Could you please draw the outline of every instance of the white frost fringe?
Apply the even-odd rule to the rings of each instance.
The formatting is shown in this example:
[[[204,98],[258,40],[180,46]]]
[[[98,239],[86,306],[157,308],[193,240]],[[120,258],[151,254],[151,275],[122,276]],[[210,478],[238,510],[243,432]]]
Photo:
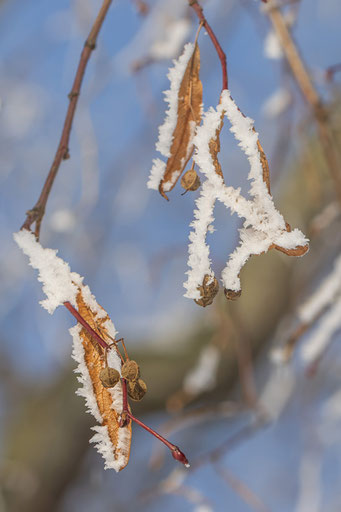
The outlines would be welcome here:
[[[173,140],[173,133],[177,124],[178,110],[178,95],[182,80],[188,63],[193,54],[195,44],[187,43],[182,54],[178,60],[173,60],[174,67],[170,68],[167,76],[170,81],[170,86],[169,90],[164,91],[165,98],[165,102],[168,103],[168,108],[164,122],[159,128],[159,137],[156,146],[157,151],[162,155],[168,159],[171,155],[170,151]],[[166,163],[162,160],[158,158],[153,160],[153,164],[147,185],[148,188],[157,190],[162,179],[166,168]],[[191,139],[188,145],[191,146]],[[194,129],[193,134],[194,137]]]
[[[253,130],[253,120],[242,115],[227,89],[221,93],[221,100],[216,109],[212,108],[204,115],[203,125],[198,128],[193,141],[195,148],[194,160],[199,167],[201,173],[207,178],[202,186],[200,196],[196,201],[195,220],[190,224],[193,229],[189,236],[190,240],[187,279],[184,285],[187,291],[185,296],[192,299],[200,298],[198,287],[202,284],[205,274],[213,276],[209,254],[209,248],[206,242],[207,232],[212,230],[214,204],[217,199],[238,216],[245,219],[243,227],[240,231],[240,245],[231,255],[222,273],[222,281],[225,288],[234,291],[240,291],[240,283],[239,274],[244,264],[252,254],[259,254],[267,250],[273,244],[279,245],[287,249],[293,249],[298,246],[306,245],[308,241],[300,230],[296,229],[287,233],[284,218],[276,209],[271,196],[263,179],[263,172],[260,155],[257,144],[258,138],[257,132]],[[209,147],[210,140],[215,137],[216,131],[220,125],[222,112],[227,117],[231,124],[230,130],[234,135],[242,150],[248,158],[250,165],[249,175],[251,200],[246,199],[240,194],[240,190],[224,184],[223,179],[216,173]]]
[[[58,251],[42,247],[33,234],[25,229],[14,234],[14,238],[17,244],[30,259],[30,265],[39,271],[38,279],[43,285],[43,290],[47,298],[39,303],[52,314],[57,307],[68,301],[77,308],[76,298],[79,291],[81,289],[83,299],[88,306],[98,319],[106,317],[106,313],[98,304],[89,287],[82,284],[83,278],[78,274],[71,271],[69,265],[56,255]],[[125,454],[129,451],[130,435],[129,429],[125,428],[118,429],[118,445],[114,448],[109,437],[107,427],[98,425],[92,428],[96,433],[90,441],[96,444],[97,451],[103,456],[105,463],[105,469],[112,468],[118,471],[127,464]],[[77,378],[81,386],[75,393],[84,397],[87,409],[99,423],[103,421],[98,407],[91,380],[84,358],[84,348],[79,334],[82,327],[78,324],[69,330],[73,340],[73,349],[72,356],[78,364],[76,372],[80,374]],[[119,384],[110,390],[113,402],[112,407],[120,415],[122,411],[122,389]],[[108,362],[110,366],[116,369],[121,373],[121,361],[116,352],[112,350],[108,352]],[[111,337],[115,338],[117,333],[111,320],[107,320],[104,325]],[[115,453],[119,455],[115,458]]]

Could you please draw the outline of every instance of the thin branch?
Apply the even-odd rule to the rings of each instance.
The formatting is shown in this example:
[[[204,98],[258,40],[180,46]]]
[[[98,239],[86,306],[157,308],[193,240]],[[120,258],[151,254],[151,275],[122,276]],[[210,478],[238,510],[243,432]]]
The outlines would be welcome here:
[[[191,465],[191,471],[194,471],[206,463],[214,463],[222,457],[228,452],[238,447],[239,445],[248,440],[261,429],[268,425],[268,420],[264,417],[259,416],[255,420],[248,423],[235,433],[224,441],[216,448],[199,456]]]
[[[313,84],[302,58],[299,53],[297,46],[293,39],[282,13],[275,2],[268,2],[264,10],[268,15],[274,30],[280,42],[293,76],[297,83],[304,97],[311,108],[316,122],[318,126],[320,140],[325,159],[331,176],[334,182],[337,195],[341,203],[341,156],[338,151],[333,132],[328,123],[328,114],[322,100]]]
[[[105,349],[109,349],[110,347],[92,328],[79,313],[71,304],[71,303],[67,301],[63,304],[77,320],[86,330],[90,335],[101,347]]]
[[[327,68],[325,74],[326,72],[326,78],[328,81],[332,81],[336,73],[341,72],[341,63],[337,63]]]
[[[68,145],[74,117],[86,68],[91,55],[96,46],[97,38],[112,1],[113,0],[104,0],[88,36],[82,51],[71,91],[68,96],[69,98],[69,103],[59,144],[52,164],[38,200],[33,208],[28,211],[26,219],[21,229],[25,229],[30,230],[33,223],[35,223],[35,234],[37,239],[39,239],[41,224],[45,211],[50,192],[62,161],[70,157]]]
[[[203,13],[203,8],[199,4],[197,0],[188,0],[189,5],[193,8],[201,23],[202,23],[206,30],[215,48],[221,63],[222,71],[222,90],[228,89],[228,80],[227,69],[226,56],[219,43],[212,29],[206,19]]]
[[[265,504],[247,485],[219,463],[215,462],[213,466],[218,475],[224,480],[235,493],[239,495],[244,502],[251,507],[254,511],[259,512],[269,512],[269,508]]]
[[[185,455],[179,448],[179,447],[170,442],[165,438],[157,432],[137,418],[131,413],[128,403],[127,392],[127,383],[126,379],[122,378],[121,381],[122,385],[123,397],[123,404],[121,418],[120,427],[126,426],[128,419],[132,420],[163,443],[171,452],[174,459],[182,463],[185,467],[189,468],[190,466],[188,461]]]

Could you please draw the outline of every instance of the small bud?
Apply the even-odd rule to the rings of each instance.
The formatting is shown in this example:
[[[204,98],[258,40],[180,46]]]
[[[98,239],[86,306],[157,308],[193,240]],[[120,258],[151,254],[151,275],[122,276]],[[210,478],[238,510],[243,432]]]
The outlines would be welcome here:
[[[213,301],[219,290],[219,286],[218,282],[216,278],[206,274],[204,277],[203,284],[197,288],[199,289],[201,295],[200,299],[195,299],[195,302],[199,305],[203,307],[212,304]]]
[[[147,391],[147,387],[145,383],[142,379],[138,379],[138,380],[133,382],[131,381],[127,381],[127,389],[129,397],[136,401],[140,401],[143,398]]]
[[[201,183],[199,178],[198,175],[194,169],[191,169],[184,173],[183,177],[181,179],[181,186],[187,191],[194,191],[198,189]]]
[[[235,291],[230,289],[226,289],[225,287],[224,292],[225,296],[227,300],[232,300],[232,301],[236,300],[241,296],[242,290]]]
[[[122,377],[129,381],[136,381],[140,376],[140,372],[139,365],[133,360],[128,360],[122,365],[121,374],[122,372]]]
[[[106,367],[101,369],[99,376],[100,379],[102,384],[105,388],[110,388],[115,386],[120,380],[120,375],[118,371],[116,369],[108,367]]]
[[[183,464],[188,468],[190,467],[190,465],[186,457],[182,451],[176,446],[175,447],[172,451],[172,454],[173,458],[177,460]]]

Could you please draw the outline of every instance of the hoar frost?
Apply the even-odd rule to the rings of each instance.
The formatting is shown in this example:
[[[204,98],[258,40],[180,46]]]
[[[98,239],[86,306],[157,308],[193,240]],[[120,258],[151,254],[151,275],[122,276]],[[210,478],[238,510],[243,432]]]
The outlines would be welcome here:
[[[195,44],[187,43],[182,54],[179,59],[173,61],[174,65],[169,71],[167,76],[170,81],[170,88],[164,92],[165,96],[165,102],[168,103],[168,108],[164,122],[159,128],[159,136],[156,145],[157,151],[166,158],[169,158],[171,155],[170,151],[173,140],[173,133],[177,124],[178,110],[178,95],[182,80],[188,63],[193,54]],[[149,180],[147,184],[148,188],[157,190],[162,179],[166,168],[166,163],[162,160],[158,158],[153,160],[153,165],[150,173]]]
[[[194,299],[200,299],[200,293],[198,287],[202,284],[205,274],[213,276],[209,254],[209,248],[206,242],[207,232],[212,230],[214,204],[217,199],[238,216],[245,219],[243,227],[240,231],[240,244],[230,257],[222,273],[222,282],[226,289],[238,292],[240,288],[239,274],[243,266],[251,255],[264,253],[274,244],[289,250],[301,246],[305,246],[308,242],[302,232],[297,229],[287,232],[283,216],[276,210],[272,198],[263,179],[263,171],[260,153],[258,147],[258,135],[253,126],[253,120],[248,117],[244,117],[233,100],[228,90],[224,90],[221,95],[221,100],[216,109],[212,108],[204,115],[203,124],[198,129],[193,141],[195,148],[194,160],[201,172],[207,178],[202,186],[200,195],[196,202],[196,209],[191,227],[188,265],[190,269],[187,273],[188,277],[183,286],[187,289],[185,296]],[[249,200],[240,195],[240,190],[226,185],[221,177],[216,172],[210,151],[209,144],[210,140],[215,138],[216,132],[219,127],[223,112],[231,124],[231,131],[249,160],[250,168],[248,178],[250,182],[250,195],[253,199]]]
[[[77,295],[81,291],[82,297],[86,305],[92,312],[98,320],[107,316],[106,312],[99,306],[89,287],[83,285],[83,277],[76,273],[71,271],[69,265],[57,256],[57,250],[42,247],[31,231],[22,230],[14,234],[15,241],[25,254],[29,257],[30,265],[39,272],[38,279],[43,284],[43,290],[47,298],[39,302],[51,315],[57,307],[62,305],[67,301],[77,308]],[[118,428],[118,442],[114,448],[109,436],[107,425],[98,425],[92,428],[96,432],[90,441],[95,444],[97,451],[104,457],[105,469],[112,468],[118,471],[127,464],[126,452],[129,453],[130,433],[127,428]],[[75,371],[79,374],[77,378],[81,386],[76,393],[85,399],[87,411],[91,413],[99,423],[103,422],[94,391],[92,381],[85,360],[85,352],[80,335],[82,327],[78,324],[69,330],[73,340],[73,347],[72,356],[78,365]],[[117,414],[121,414],[123,401],[122,386],[118,385],[109,390],[112,398],[112,407]],[[110,350],[107,355],[109,366],[116,369],[121,373],[121,361],[115,350]],[[117,333],[112,322],[108,319],[104,324],[104,328],[114,340]]]

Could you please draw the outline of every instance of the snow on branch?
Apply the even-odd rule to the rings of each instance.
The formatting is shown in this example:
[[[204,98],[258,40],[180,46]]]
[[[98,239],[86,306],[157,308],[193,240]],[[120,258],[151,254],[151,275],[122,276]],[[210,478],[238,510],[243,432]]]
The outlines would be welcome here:
[[[341,255],[336,258],[333,270],[327,275],[313,295],[311,295],[305,303],[299,308],[298,313],[299,318],[303,324],[311,325],[322,315],[317,325],[313,330],[306,342],[302,348],[302,358],[307,364],[315,362],[329,345],[335,332],[341,328]]]
[[[333,303],[337,294],[341,292],[341,254],[335,261],[333,270],[330,272],[320,284],[316,291],[298,308],[298,316],[302,323],[309,323],[317,317],[322,310]]]
[[[204,116],[203,123],[198,129],[193,141],[195,146],[194,160],[206,179],[202,186],[200,196],[196,202],[195,218],[191,225],[193,229],[189,236],[190,241],[188,265],[190,269],[187,273],[187,281],[184,285],[187,290],[185,296],[196,300],[200,298],[200,287],[207,275],[214,278],[209,255],[209,248],[206,242],[207,233],[213,229],[213,211],[216,199],[221,202],[233,213],[244,219],[243,227],[240,231],[240,244],[230,257],[222,273],[222,280],[225,290],[237,293],[241,290],[239,275],[243,266],[251,255],[264,253],[271,248],[276,248],[291,255],[303,255],[308,249],[308,241],[300,230],[296,229],[289,231],[283,217],[276,209],[263,177],[263,168],[257,133],[254,129],[252,119],[244,117],[233,100],[228,90],[223,90],[220,102],[216,109],[211,108]],[[230,130],[234,135],[240,147],[247,157],[250,165],[249,175],[251,200],[244,198],[238,189],[226,185],[221,175],[217,172],[210,143],[215,140],[219,131],[222,115],[226,116],[231,124]]]
[[[38,281],[42,282],[44,292],[47,298],[39,302],[51,315],[57,307],[68,301],[74,306],[76,306],[76,298],[78,291],[78,287],[82,285],[83,278],[78,274],[71,271],[69,265],[57,256],[57,250],[49,249],[45,249],[37,242],[33,233],[27,230],[22,230],[13,235],[16,242],[21,249],[29,258],[31,267],[39,271]]]
[[[103,457],[105,462],[105,468],[112,468],[119,471],[125,467],[129,459],[131,436],[131,426],[119,427],[119,421],[122,411],[122,386],[120,381],[112,389],[103,387],[99,374],[106,364],[121,373],[121,360],[118,354],[116,347],[108,348],[106,355],[100,346],[96,344],[87,331],[78,324],[69,330],[73,340],[73,349],[72,356],[78,364],[76,371],[79,375],[78,380],[81,386],[76,393],[85,398],[87,409],[95,418],[99,424],[92,429],[96,432],[90,442],[96,443],[96,448]],[[98,304],[89,287],[83,285],[83,278],[78,274],[71,271],[69,265],[56,255],[58,251],[42,247],[31,231],[23,230],[13,235],[17,244],[30,259],[30,265],[39,271],[38,279],[43,285],[43,290],[47,297],[41,304],[51,314],[59,306],[68,302],[78,309],[79,314],[96,333],[103,338],[108,347],[117,334],[114,325],[105,311]]]
[[[296,327],[286,340],[284,345],[275,348],[272,352],[272,359],[275,364],[284,364],[290,359],[299,340],[310,330],[301,350],[301,356],[304,362],[313,369],[314,365],[320,358],[331,342],[334,334],[341,328],[341,254],[335,260],[333,269],[321,282],[314,293],[308,297],[309,298],[298,307],[296,315],[299,321]]]

